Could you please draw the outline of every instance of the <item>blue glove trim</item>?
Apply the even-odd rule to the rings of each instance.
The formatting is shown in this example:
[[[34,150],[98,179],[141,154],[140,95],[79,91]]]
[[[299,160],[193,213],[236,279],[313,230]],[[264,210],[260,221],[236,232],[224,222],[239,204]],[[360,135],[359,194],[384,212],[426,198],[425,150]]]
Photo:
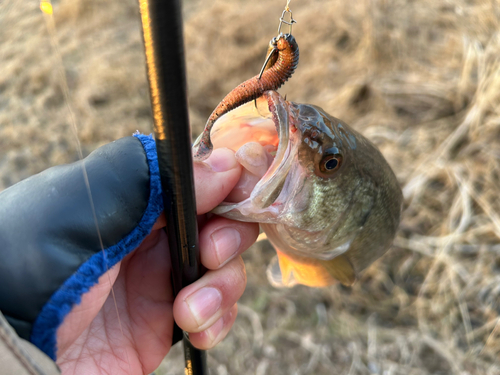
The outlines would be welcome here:
[[[44,352],[55,361],[57,350],[56,334],[58,328],[74,305],[81,303],[81,296],[97,283],[100,277],[139,245],[151,231],[154,224],[163,210],[162,192],[155,143],[151,135],[134,134],[141,142],[146,153],[150,172],[150,196],[146,210],[138,226],[117,244],[95,254],[76,271],[52,296],[42,309],[34,323],[31,335],[31,342]]]

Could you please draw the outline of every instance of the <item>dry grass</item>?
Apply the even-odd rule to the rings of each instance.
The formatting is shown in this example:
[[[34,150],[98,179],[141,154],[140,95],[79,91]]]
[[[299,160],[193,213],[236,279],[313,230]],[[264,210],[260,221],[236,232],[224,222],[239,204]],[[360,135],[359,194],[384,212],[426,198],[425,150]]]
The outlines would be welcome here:
[[[339,286],[313,290],[300,286],[289,290],[274,290],[265,280],[265,267],[273,252],[268,246],[256,246],[245,254],[249,281],[234,330],[222,344],[210,352],[209,362],[214,374],[461,374],[500,374],[500,3],[496,1],[437,1],[429,0],[301,1],[291,1],[297,24],[293,31],[301,49],[301,60],[294,78],[281,90],[290,100],[316,104],[353,125],[377,144],[395,170],[405,195],[405,212],[393,249],[364,273],[353,289]],[[138,129],[149,133],[150,115],[136,1],[61,0],[56,9],[59,40],[84,152]],[[52,52],[43,20],[36,3],[7,1],[0,4],[0,190],[53,164],[72,161],[77,157],[56,70],[57,58]],[[196,1],[186,1],[186,33],[191,115],[196,134],[218,101],[239,82],[257,73],[285,1]],[[182,374],[182,362],[176,347],[157,373]]]

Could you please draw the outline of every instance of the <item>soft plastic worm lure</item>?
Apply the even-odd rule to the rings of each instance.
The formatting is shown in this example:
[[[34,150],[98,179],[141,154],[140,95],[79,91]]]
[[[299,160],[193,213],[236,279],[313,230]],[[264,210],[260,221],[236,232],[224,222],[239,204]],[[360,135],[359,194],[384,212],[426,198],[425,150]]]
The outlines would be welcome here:
[[[207,121],[202,135],[198,140],[193,147],[194,151],[193,155],[195,160],[204,160],[209,156],[213,147],[210,138],[210,132],[217,119],[226,113],[252,100],[256,99],[266,91],[271,90],[276,90],[282,86],[291,76],[297,67],[299,58],[299,49],[294,37],[290,34],[281,34],[271,40],[270,45],[272,48],[266,60],[263,70],[260,74],[242,83],[231,91],[219,104],[214,110]]]

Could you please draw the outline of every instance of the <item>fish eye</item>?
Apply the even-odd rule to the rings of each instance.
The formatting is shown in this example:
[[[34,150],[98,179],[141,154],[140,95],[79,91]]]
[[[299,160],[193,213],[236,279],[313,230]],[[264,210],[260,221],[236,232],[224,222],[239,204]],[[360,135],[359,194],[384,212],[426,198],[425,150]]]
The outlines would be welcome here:
[[[320,163],[319,167],[319,171],[323,174],[328,176],[330,175],[339,169],[342,164],[342,162],[343,158],[341,154],[337,153],[333,154],[328,154],[323,157]]]

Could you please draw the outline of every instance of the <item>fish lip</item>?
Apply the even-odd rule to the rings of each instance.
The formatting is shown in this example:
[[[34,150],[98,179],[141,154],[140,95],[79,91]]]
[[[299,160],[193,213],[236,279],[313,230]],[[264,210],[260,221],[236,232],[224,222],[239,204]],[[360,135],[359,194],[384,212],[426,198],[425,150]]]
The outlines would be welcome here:
[[[264,209],[275,203],[281,192],[291,167],[291,161],[292,157],[290,136],[291,124],[293,124],[289,103],[276,91],[265,91],[262,96],[267,100],[269,110],[272,115],[272,119],[276,127],[278,134],[279,142],[277,151],[272,163],[264,175],[259,181],[252,191],[250,198],[253,205],[261,209]]]

